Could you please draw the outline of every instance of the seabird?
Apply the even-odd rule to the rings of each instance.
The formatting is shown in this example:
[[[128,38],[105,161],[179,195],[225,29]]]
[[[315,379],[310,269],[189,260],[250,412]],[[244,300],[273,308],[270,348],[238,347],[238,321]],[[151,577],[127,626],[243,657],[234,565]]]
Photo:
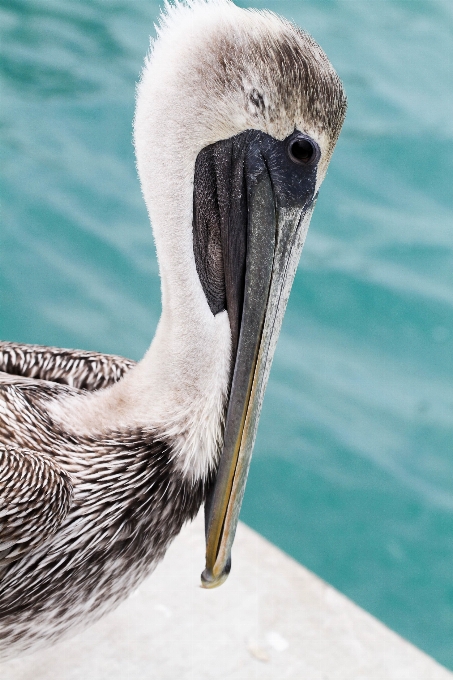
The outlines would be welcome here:
[[[102,354],[4,342],[0,344],[0,647],[4,657],[36,649],[95,621],[122,601],[153,569],[185,522],[193,518],[205,502],[206,532],[206,563],[201,585],[212,588],[224,582],[231,567],[230,556],[265,388],[289,293],[317,196],[344,119],[347,103],[340,80],[320,47],[306,32],[270,12],[239,9],[229,0],[182,0],[165,7],[138,85],[134,130],[138,174],[154,232],[162,286],[162,313],[152,344],[140,363]]]

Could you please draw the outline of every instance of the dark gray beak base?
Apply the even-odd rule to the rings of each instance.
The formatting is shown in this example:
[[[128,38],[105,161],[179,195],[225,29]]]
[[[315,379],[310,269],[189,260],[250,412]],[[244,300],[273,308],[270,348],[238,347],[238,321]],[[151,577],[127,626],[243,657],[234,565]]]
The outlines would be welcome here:
[[[250,130],[228,140],[223,140],[203,149],[196,160],[194,190],[194,252],[198,274],[213,315],[227,309],[231,328],[233,365],[222,452],[216,478],[205,505],[206,537],[206,568],[202,575],[202,586],[212,589],[225,581],[231,568],[231,551],[243,496],[264,393],[286,305],[316,197],[316,179],[320,150],[315,140],[297,131],[281,142],[260,131]]]

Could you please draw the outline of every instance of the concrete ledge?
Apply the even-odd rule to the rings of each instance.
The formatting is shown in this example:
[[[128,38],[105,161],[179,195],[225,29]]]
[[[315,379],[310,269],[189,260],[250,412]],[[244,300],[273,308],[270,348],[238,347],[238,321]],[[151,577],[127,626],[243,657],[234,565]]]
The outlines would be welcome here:
[[[114,612],[83,633],[48,650],[2,664],[0,670],[1,680],[322,680],[453,680],[453,674],[394,633],[244,525],[239,526],[233,556],[233,571],[226,584],[216,591],[205,591],[198,587],[204,552],[202,516],[186,528],[170,549],[164,561],[134,595]]]

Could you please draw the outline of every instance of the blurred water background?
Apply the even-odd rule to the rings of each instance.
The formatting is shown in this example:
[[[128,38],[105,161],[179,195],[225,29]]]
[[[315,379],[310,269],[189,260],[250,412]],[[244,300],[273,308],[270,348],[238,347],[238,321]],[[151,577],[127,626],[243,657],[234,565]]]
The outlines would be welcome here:
[[[453,242],[452,215],[453,101],[453,5],[447,0],[267,0],[240,4],[275,9],[307,29],[323,47],[344,81],[350,102],[347,120],[318,202],[288,308],[270,380],[241,518],[376,616],[453,669]],[[131,135],[135,84],[158,12],[158,1],[147,0],[0,0],[1,49],[2,221],[0,236],[0,335],[2,339],[99,350],[140,358],[151,340],[160,312],[159,281],[151,234],[135,171]]]

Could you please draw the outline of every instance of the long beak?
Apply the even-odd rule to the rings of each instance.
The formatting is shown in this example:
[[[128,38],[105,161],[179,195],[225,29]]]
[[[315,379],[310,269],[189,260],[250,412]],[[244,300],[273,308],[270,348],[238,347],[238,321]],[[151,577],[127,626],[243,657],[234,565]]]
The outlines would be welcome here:
[[[201,577],[203,588],[219,587],[226,579],[231,567],[231,551],[244,492],[264,394],[287,302],[314,205],[313,191],[308,201],[284,207],[276,201],[274,186],[269,172],[263,172],[249,191],[246,266],[241,324],[224,434],[224,445],[216,480],[206,510],[206,567]]]

